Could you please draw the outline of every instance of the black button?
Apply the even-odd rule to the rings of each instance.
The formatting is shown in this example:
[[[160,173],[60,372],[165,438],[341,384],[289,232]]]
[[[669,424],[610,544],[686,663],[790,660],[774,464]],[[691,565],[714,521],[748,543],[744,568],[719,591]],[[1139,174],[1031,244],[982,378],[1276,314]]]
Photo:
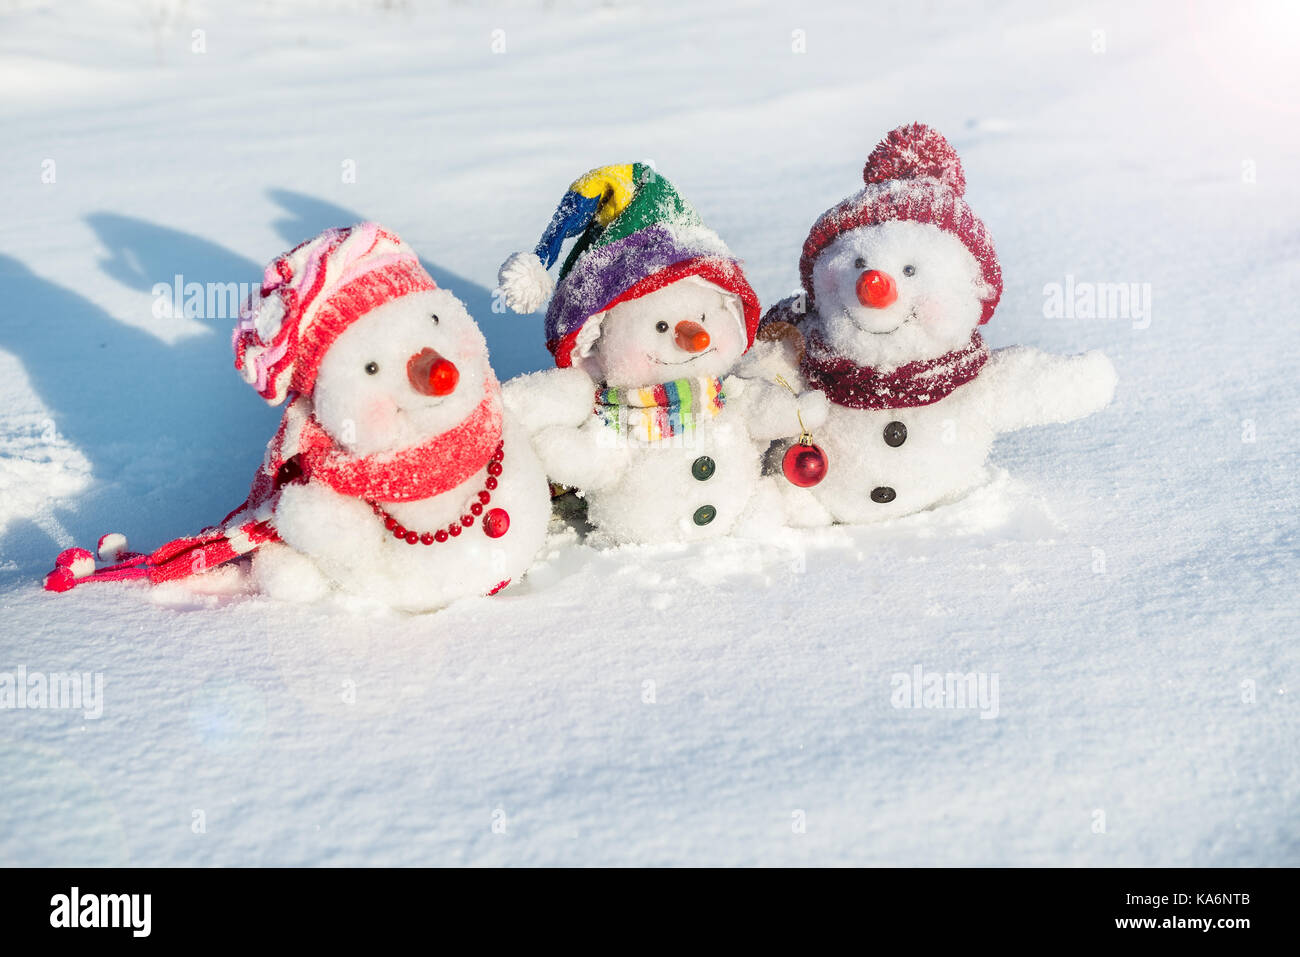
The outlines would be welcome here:
[[[897,421],[891,421],[884,427],[883,434],[884,440],[888,446],[897,448],[902,445],[907,439],[908,431],[904,423]]]
[[[890,487],[876,487],[871,491],[870,496],[872,501],[879,504],[885,504],[893,501],[896,497],[896,493],[894,489]]]
[[[694,461],[691,468],[691,472],[694,478],[701,481],[709,480],[716,470],[716,464],[713,459],[707,456],[701,456]]]
[[[694,522],[697,526],[704,526],[713,521],[716,516],[716,509],[710,505],[703,505],[694,512],[693,518]]]

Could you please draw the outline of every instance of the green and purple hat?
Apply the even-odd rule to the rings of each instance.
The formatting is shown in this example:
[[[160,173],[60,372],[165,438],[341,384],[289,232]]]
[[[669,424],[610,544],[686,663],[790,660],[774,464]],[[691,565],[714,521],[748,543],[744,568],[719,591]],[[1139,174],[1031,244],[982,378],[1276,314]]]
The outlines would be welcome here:
[[[622,302],[640,297],[689,276],[696,276],[736,295],[741,301],[748,346],[752,345],[761,313],[757,297],[745,278],[738,260],[667,180],[645,163],[604,166],[582,176],[569,187],[533,253],[514,253],[500,268],[499,283],[506,302],[515,312],[534,312],[551,296],[545,322],[547,345],[559,367],[572,366],[575,346],[587,321]],[[565,239],[577,238],[553,285],[547,270],[559,259]]]

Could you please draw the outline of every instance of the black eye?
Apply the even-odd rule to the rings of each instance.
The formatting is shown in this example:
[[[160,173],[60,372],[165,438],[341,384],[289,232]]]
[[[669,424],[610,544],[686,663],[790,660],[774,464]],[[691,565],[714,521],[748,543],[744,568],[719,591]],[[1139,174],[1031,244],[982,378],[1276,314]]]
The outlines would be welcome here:
[[[435,325],[439,324],[440,320],[438,314],[432,314],[431,317],[432,320]]]
[[[369,375],[375,375],[379,371],[379,367],[377,363],[373,361],[369,361],[364,367],[365,372]]]
[[[660,320],[662,321],[657,322],[655,327],[658,332],[662,333],[666,333],[669,329],[669,325],[666,321]]]
[[[915,267],[909,264],[904,266],[902,271],[903,275],[909,277],[914,275],[916,271]]]
[[[859,270],[863,270],[866,266],[866,262],[862,257],[858,257],[854,262],[854,268]]]

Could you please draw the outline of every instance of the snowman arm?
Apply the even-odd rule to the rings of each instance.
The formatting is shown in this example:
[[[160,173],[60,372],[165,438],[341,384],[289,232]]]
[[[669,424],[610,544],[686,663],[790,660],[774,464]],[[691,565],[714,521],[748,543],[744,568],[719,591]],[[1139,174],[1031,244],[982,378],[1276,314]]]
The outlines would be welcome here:
[[[346,566],[357,562],[359,558],[379,549],[387,534],[382,523],[376,520],[371,507],[357,499],[340,495],[320,483],[308,482],[304,484],[291,483],[283,488],[275,505],[274,522],[277,533],[286,544],[310,557]]]
[[[1070,356],[1057,356],[1021,345],[995,351],[977,378],[982,393],[981,404],[995,432],[1006,432],[1043,424],[1070,422],[1094,413],[1110,403],[1117,381],[1113,365],[1103,353],[1096,351]]]
[[[548,478],[557,484],[583,490],[598,490],[616,482],[628,465],[629,449],[615,432],[589,413],[588,419],[581,427],[553,426],[544,429],[535,436],[533,444]]]
[[[774,381],[777,375],[783,375],[797,390],[801,385],[800,368],[797,353],[789,340],[784,339],[777,341],[758,340],[741,358],[735,368],[735,375],[748,380],[759,379]]]
[[[585,372],[575,368],[557,368],[513,377],[502,385],[503,404],[530,434],[535,434],[544,429],[557,426],[579,427],[592,413],[596,385]]]
[[[808,430],[815,430],[824,424],[830,404],[822,392],[814,390],[806,391],[796,396],[776,383],[758,379],[747,379],[731,376],[724,381],[729,404],[735,404],[752,439],[767,441],[801,435],[800,416]]]

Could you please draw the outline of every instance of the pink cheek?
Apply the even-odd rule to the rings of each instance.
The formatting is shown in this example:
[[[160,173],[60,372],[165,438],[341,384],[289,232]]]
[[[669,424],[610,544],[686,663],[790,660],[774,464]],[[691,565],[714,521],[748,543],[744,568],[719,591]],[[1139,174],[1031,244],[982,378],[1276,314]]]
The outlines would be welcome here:
[[[623,363],[625,371],[623,377],[635,381],[643,381],[648,384],[657,380],[659,366],[648,359],[639,357],[631,357]]]
[[[369,435],[387,435],[393,431],[397,422],[398,407],[392,400],[385,397],[379,397],[369,401],[365,406],[362,413],[362,426]]]
[[[652,364],[643,357],[627,355],[613,356],[600,356],[600,366],[603,375],[611,379],[621,382],[632,382],[648,384],[654,379],[655,375],[652,371]]]
[[[917,322],[925,326],[933,326],[941,324],[943,319],[943,310],[940,302],[932,298],[923,296],[914,301],[914,309]]]

